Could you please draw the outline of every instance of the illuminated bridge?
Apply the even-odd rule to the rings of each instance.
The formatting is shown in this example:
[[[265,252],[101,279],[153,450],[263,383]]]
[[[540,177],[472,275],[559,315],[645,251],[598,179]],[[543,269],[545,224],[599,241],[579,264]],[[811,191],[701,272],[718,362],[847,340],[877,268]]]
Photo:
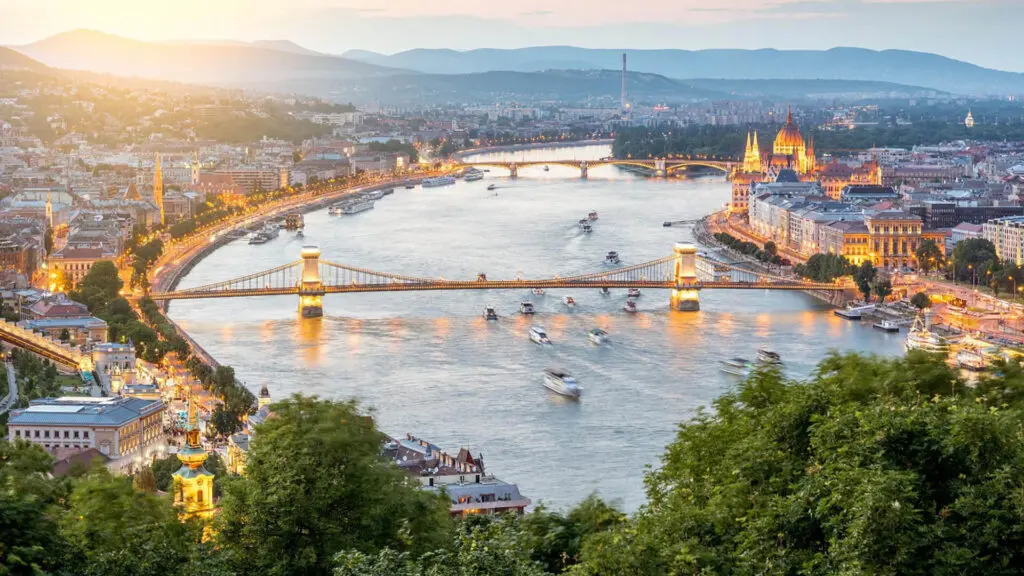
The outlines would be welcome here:
[[[842,284],[808,282],[753,272],[697,254],[695,245],[676,244],[672,255],[653,261],[586,274],[536,279],[493,279],[481,273],[476,279],[456,280],[379,272],[320,260],[320,249],[314,246],[305,246],[301,252],[301,259],[278,267],[221,282],[186,289],[150,294],[157,301],[280,295],[298,295],[301,315],[311,317],[322,316],[322,298],[325,294],[447,290],[472,290],[622,288],[669,289],[671,308],[683,311],[699,311],[699,291],[708,289],[783,290],[812,292],[838,306],[847,287]]]
[[[701,167],[714,169],[730,174],[736,166],[736,162],[717,160],[695,159],[672,159],[661,158],[648,160],[618,159],[582,160],[530,161],[500,161],[458,162],[457,165],[462,167],[489,168],[502,168],[508,170],[512,178],[517,178],[519,169],[534,166],[561,166],[579,169],[581,178],[587,178],[589,169],[604,166],[629,166],[647,169],[653,172],[657,177],[668,176],[674,172],[692,167]]]

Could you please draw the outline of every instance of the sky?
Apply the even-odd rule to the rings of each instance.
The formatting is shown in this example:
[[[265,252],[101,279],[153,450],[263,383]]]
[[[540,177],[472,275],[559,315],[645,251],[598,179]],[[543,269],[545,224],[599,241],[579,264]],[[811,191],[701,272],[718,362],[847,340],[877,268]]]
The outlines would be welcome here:
[[[672,48],[691,49],[730,48],[825,49],[837,46],[853,46],[876,49],[902,49],[932,52],[993,68],[1024,72],[1024,62],[1019,45],[1019,24],[1024,14],[1024,0],[629,0],[517,0],[513,3],[487,0],[0,0],[0,45],[22,45],[65,31],[86,28],[143,40],[290,40],[311,49],[336,55],[353,48],[388,53],[417,48],[509,48],[543,45],[566,45],[617,49]]]

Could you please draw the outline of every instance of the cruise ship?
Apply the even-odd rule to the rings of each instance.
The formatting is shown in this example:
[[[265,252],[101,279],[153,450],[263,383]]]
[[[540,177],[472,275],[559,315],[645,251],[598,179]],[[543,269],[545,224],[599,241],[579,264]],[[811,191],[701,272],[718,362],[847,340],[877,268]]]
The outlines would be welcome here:
[[[560,395],[572,398],[579,398],[581,394],[582,390],[575,378],[571,374],[564,370],[558,369],[548,369],[544,371],[544,386],[550,390]]]
[[[465,182],[472,182],[482,180],[484,177],[484,173],[477,171],[467,172],[464,178]]]
[[[350,215],[357,214],[374,208],[374,202],[369,200],[362,201],[359,201],[343,205],[340,209],[341,214]]]
[[[915,320],[905,340],[905,347],[908,352],[912,350],[922,350],[927,352],[940,353],[946,352],[948,348],[948,344],[945,339],[938,335],[931,332],[927,323],[922,316],[918,316]]]
[[[430,178],[423,180],[422,185],[425,188],[448,186],[456,183],[456,178],[449,176],[442,176],[440,177]]]

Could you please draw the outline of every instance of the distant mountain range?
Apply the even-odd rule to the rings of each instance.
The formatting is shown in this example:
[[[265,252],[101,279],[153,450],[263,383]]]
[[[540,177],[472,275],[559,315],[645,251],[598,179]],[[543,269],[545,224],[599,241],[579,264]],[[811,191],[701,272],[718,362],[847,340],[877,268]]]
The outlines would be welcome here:
[[[318,53],[286,40],[247,42],[214,40],[200,41],[144,42],[80,29],[0,52],[0,66],[69,69],[124,77],[280,92],[304,93],[341,100],[415,103],[417,98],[431,102],[456,102],[467,99],[482,100],[496,96],[521,96],[536,99],[618,99],[621,51],[560,47],[543,47],[508,50],[414,50],[389,56],[365,51],[351,51],[341,56]],[[929,96],[931,90],[955,93],[1024,93],[1024,74],[995,71],[926,53],[837,48],[829,51],[659,50],[628,51],[630,100],[667,102],[688,100],[773,97],[783,99],[850,97],[871,98]]]
[[[12,49],[8,48],[0,47],[0,69],[40,70],[47,68],[43,64]]]
[[[149,43],[86,30],[80,30],[57,35],[32,44],[14,47],[17,51],[52,67],[182,82],[219,85],[242,85],[271,77],[283,86],[292,80],[314,78],[345,79],[397,73],[384,67],[335,56],[321,55],[305,50],[289,42],[195,44],[178,42]]]
[[[856,48],[834,48],[822,51],[802,50],[789,51],[771,50],[626,50],[630,70],[681,79],[709,78],[722,79],[812,79],[880,81],[931,88],[956,93],[979,94],[1024,94],[1024,74],[994,70],[929,53],[895,50],[878,51]],[[552,46],[515,49],[481,49],[462,52],[436,49],[419,49],[388,55],[359,50],[345,52],[344,57],[382,66],[439,74],[462,74],[501,70],[527,72],[555,69],[616,69],[620,67],[622,50],[594,49]]]

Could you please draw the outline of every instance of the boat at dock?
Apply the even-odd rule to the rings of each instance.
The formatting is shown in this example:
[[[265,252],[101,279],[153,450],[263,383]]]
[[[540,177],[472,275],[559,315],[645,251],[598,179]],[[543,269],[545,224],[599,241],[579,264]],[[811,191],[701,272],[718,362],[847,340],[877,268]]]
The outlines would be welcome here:
[[[974,371],[983,371],[987,369],[989,364],[988,356],[979,348],[969,346],[962,349],[957,352],[955,358],[956,364],[958,368]]]
[[[415,189],[416,185],[411,183],[405,185],[405,189]]]
[[[384,194],[383,190],[376,190],[367,192],[363,195],[363,199],[368,200],[375,201],[383,198]]]
[[[439,187],[452,185],[456,183],[457,180],[453,177],[449,176],[439,176],[441,177],[428,178],[422,181],[422,186],[425,188]]]
[[[918,316],[915,320],[906,337],[905,342],[905,348],[908,352],[914,350],[919,350],[936,353],[945,353],[948,349],[948,342],[942,337],[930,331],[930,326],[923,316]]]
[[[874,329],[880,330],[886,332],[893,333],[901,331],[899,325],[892,321],[888,320],[881,320],[883,321],[876,322],[872,325]]]
[[[835,315],[848,320],[858,320],[862,319],[863,314],[873,312],[876,307],[874,304],[866,304],[868,305],[856,306],[849,306],[845,308],[833,311]]]
[[[346,215],[354,215],[374,208],[375,201],[370,200],[363,200],[350,203],[340,206],[340,213]]]
[[[529,336],[530,340],[539,345],[551,345],[551,341],[543,327],[538,326],[534,326],[530,328]]]
[[[386,188],[381,191],[382,195],[385,196],[393,194],[396,190],[393,188]]]
[[[475,172],[470,172],[465,175],[464,180],[467,182],[472,182],[482,180],[484,177],[484,173],[477,171]]]
[[[544,371],[543,382],[545,387],[554,392],[560,395],[572,398],[580,398],[582,390],[577,381],[569,372],[561,369],[547,369]]]
[[[719,366],[720,371],[737,376],[746,377],[750,375],[754,368],[754,365],[749,361],[745,359],[736,357],[720,361]]]

